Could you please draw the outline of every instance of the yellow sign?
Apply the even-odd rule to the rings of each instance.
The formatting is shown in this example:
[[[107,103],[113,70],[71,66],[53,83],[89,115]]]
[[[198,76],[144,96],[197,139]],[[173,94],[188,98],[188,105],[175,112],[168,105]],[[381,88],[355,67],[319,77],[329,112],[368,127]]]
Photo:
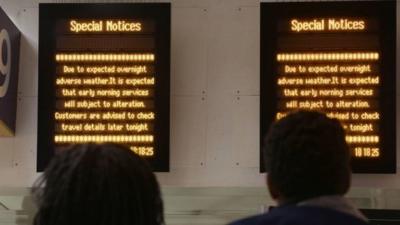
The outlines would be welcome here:
[[[133,22],[122,20],[116,20],[118,21],[110,20],[94,20],[87,22],[88,21],[83,21],[71,20],[69,24],[70,26],[70,31],[75,33],[86,32],[140,32],[142,29],[142,23],[138,22]]]
[[[320,19],[306,20],[292,19],[290,22],[291,31],[298,32],[310,32],[331,31],[361,31],[366,29],[366,21],[362,20],[358,20],[343,18],[338,19],[326,18]]]

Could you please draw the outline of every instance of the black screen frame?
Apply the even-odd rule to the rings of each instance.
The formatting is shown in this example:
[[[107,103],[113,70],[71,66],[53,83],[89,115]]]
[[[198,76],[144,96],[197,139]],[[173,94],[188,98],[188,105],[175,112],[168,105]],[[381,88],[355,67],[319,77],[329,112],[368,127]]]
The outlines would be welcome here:
[[[277,106],[277,89],[275,76],[277,65],[275,58],[277,51],[277,43],[278,33],[276,24],[283,18],[306,17],[345,16],[356,17],[376,17],[380,22],[382,32],[380,34],[381,56],[381,86],[379,87],[380,95],[379,100],[382,105],[380,125],[381,125],[381,130],[380,134],[382,145],[381,151],[382,157],[374,160],[358,158],[352,158],[352,169],[353,173],[372,173],[387,174],[396,173],[396,2],[392,0],[388,1],[354,1],[332,2],[299,2],[261,3],[261,25],[260,30],[261,34],[260,43],[260,140],[260,172],[265,172],[263,148],[265,136],[269,128],[275,119],[275,114]]]
[[[57,21],[63,19],[118,19],[122,18],[149,19],[154,20],[157,28],[154,36],[156,45],[155,52],[156,57],[155,68],[155,72],[157,81],[155,87],[156,92],[154,99],[156,116],[154,129],[156,154],[154,158],[146,158],[149,163],[155,172],[169,172],[170,126],[170,55],[171,29],[171,3],[165,3],[69,3],[61,4],[41,3],[39,6],[39,63],[38,116],[37,159],[37,171],[39,172],[44,170],[55,153],[55,144],[53,138],[55,131],[54,107],[56,98],[55,87],[54,88],[56,64],[54,58],[56,47],[56,34],[55,29]]]

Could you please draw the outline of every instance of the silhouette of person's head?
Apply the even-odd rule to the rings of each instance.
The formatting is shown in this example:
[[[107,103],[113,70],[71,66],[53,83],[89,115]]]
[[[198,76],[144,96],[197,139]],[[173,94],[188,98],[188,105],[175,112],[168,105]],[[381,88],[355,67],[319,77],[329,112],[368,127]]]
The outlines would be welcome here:
[[[343,195],[349,190],[351,174],[350,163],[350,154],[348,146],[345,140],[345,132],[338,120],[329,118],[324,114],[318,112],[306,111],[299,111],[290,114],[273,124],[265,139],[264,154],[267,173],[267,182],[271,196],[281,204],[300,201],[325,195]]]
[[[158,183],[147,162],[142,159],[130,150],[122,146],[111,144],[86,144],[84,145],[76,145],[60,152],[55,156],[34,188],[34,193],[37,199],[38,209],[34,222],[35,225],[153,225],[164,225],[163,206]]]

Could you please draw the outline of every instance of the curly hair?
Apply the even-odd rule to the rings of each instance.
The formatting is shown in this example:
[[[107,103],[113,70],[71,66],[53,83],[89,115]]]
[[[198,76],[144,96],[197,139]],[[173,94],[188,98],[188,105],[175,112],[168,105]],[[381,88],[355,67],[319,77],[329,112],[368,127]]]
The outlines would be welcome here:
[[[350,184],[350,154],[348,146],[345,140],[345,133],[339,121],[335,119],[328,118],[325,114],[311,111],[299,111],[290,114],[272,125],[265,139],[264,152],[266,169],[269,177],[277,189],[285,198],[295,202],[314,197],[325,195],[342,195],[346,193]]]
[[[133,225],[164,225],[163,206],[158,183],[147,162],[125,147],[113,144],[86,144],[84,145],[75,145],[61,152],[54,157],[42,176],[37,182],[33,191],[38,204],[38,211],[34,220],[34,225]]]

